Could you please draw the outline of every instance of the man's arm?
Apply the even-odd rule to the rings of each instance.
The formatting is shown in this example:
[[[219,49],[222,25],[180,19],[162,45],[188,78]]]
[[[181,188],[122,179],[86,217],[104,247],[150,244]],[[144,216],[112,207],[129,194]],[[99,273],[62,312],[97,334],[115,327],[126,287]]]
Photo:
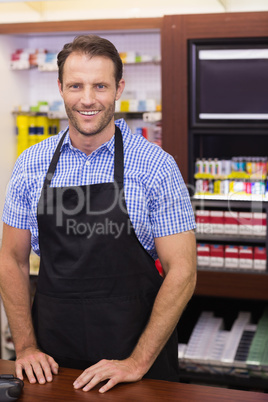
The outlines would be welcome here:
[[[84,392],[92,389],[96,384],[107,379],[110,379],[100,390],[100,392],[105,392],[120,382],[131,382],[140,380],[150,368],[173,332],[184,309],[194,291],[196,283],[196,245],[194,231],[188,231],[177,234],[164,237],[155,238],[156,249],[165,274],[165,278],[156,298],[151,315],[150,319],[133,352],[129,358],[121,361],[115,360],[113,361],[103,360],[85,370],[74,383],[74,388],[83,388]]]
[[[47,381],[52,381],[52,373],[57,374],[58,366],[56,362],[50,357],[44,354],[38,349],[35,337],[31,316],[31,303],[30,290],[29,267],[29,256],[31,248],[30,235],[30,230],[18,229],[4,224],[2,245],[0,253],[0,290],[14,342],[16,354],[16,373],[17,377],[23,379],[23,370],[24,370],[30,382],[35,383],[37,377],[38,383],[44,383]]]

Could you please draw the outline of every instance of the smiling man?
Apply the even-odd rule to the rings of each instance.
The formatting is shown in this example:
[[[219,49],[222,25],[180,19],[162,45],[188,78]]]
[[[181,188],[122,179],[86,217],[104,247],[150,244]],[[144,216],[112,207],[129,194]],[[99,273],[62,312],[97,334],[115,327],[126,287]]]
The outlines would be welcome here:
[[[132,134],[124,120],[114,121],[115,102],[120,98],[125,84],[122,74],[122,62],[114,45],[107,40],[93,35],[81,35],[65,46],[58,56],[59,77],[58,82],[59,90],[65,104],[69,125],[64,131],[27,149],[17,160],[9,185],[3,215],[4,226],[0,262],[0,287],[16,350],[16,375],[22,379],[24,371],[31,383],[51,381],[59,366],[71,367],[84,370],[74,383],[74,387],[88,391],[102,381],[108,380],[99,390],[105,392],[120,382],[137,381],[144,377],[178,382],[178,343],[176,327],[180,317],[194,290],[196,279],[194,217],[186,187],[174,159],[160,148],[150,143],[141,136]],[[31,248],[41,257],[38,281],[32,312],[29,288],[29,256]],[[164,277],[160,276],[155,266],[155,260],[158,256],[163,266]]]

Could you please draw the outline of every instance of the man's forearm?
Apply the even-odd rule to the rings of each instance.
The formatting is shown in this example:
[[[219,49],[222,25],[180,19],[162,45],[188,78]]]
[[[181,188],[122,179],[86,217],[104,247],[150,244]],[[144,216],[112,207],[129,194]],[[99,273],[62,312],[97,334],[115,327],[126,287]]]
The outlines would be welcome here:
[[[172,334],[185,307],[192,295],[195,287],[196,277],[194,271],[185,278],[181,278],[177,270],[171,271],[167,275],[159,291],[154,304],[150,319],[135,348],[131,356],[138,364],[141,367],[147,372]]]
[[[0,254],[0,284],[1,294],[8,319],[9,324],[11,331],[15,348],[17,354],[29,347],[36,347],[36,343],[31,316],[31,309],[30,286],[29,276],[27,273],[29,267],[19,267],[17,263],[11,258]]]

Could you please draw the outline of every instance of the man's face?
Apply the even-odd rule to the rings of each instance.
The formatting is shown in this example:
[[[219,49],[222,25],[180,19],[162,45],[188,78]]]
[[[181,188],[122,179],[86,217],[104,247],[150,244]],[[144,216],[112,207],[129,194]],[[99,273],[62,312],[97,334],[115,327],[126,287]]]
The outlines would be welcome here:
[[[63,81],[62,85],[58,82],[60,92],[65,104],[66,112],[69,119],[69,124],[70,136],[76,135],[92,136],[100,133],[104,134],[114,132],[114,121],[115,101],[119,99],[124,88],[124,79],[119,82],[118,89],[116,86],[113,61],[105,57],[97,56],[90,58],[88,55],[80,53],[73,53],[68,56],[65,62],[63,73]]]

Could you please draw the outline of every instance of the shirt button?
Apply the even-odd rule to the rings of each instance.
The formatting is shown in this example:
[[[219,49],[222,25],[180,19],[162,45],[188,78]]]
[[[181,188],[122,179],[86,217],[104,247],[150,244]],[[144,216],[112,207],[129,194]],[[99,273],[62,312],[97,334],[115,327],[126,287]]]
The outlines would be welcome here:
[[[86,164],[87,166],[91,164],[90,163],[89,161],[86,161]]]

